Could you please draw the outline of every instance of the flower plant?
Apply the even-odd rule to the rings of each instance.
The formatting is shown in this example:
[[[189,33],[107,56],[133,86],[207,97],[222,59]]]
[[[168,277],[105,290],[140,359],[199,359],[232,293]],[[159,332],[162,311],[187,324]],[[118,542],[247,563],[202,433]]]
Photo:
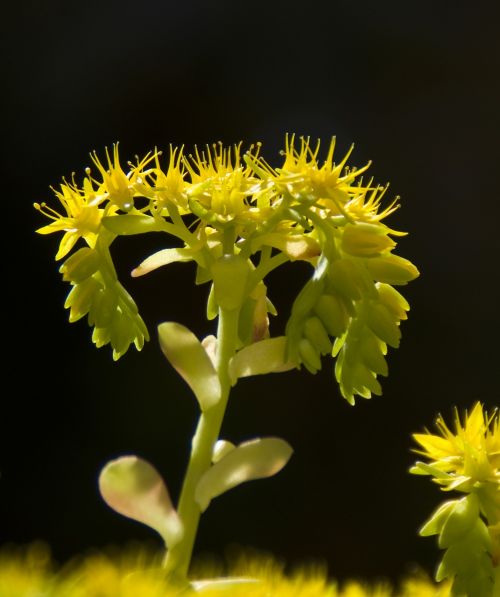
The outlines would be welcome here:
[[[216,334],[202,339],[181,323],[166,321],[157,327],[161,351],[194,393],[200,412],[180,497],[174,508],[166,483],[153,465],[136,456],[124,456],[108,463],[98,476],[101,496],[117,512],[148,525],[162,536],[166,549],[162,573],[174,590],[212,593],[217,585],[190,581],[189,569],[200,517],[213,499],[243,482],[275,475],[285,466],[293,451],[288,442],[276,437],[257,438],[236,445],[219,434],[232,388],[244,377],[304,368],[313,374],[322,368],[324,356],[334,359],[334,374],[341,395],[350,403],[382,393],[379,377],[388,375],[387,349],[399,347],[401,321],[407,319],[408,303],[396,288],[419,276],[414,264],[395,253],[397,238],[405,233],[390,228],[382,221],[398,208],[398,198],[383,206],[387,188],[364,178],[370,163],[358,169],[347,165],[352,148],[337,164],[334,160],[335,138],[330,142],[324,159],[320,159],[320,143],[287,136],[280,167],[272,167],[261,155],[260,143],[250,147],[214,145],[187,155],[182,147],[171,147],[167,159],[157,150],[123,168],[116,144],[103,163],[94,152],[82,182],[64,180],[54,192],[61,206],[56,209],[43,202],[34,206],[52,221],[38,230],[40,234],[63,233],[56,256],[63,279],[72,286],[65,303],[71,323],[86,317],[97,348],[109,344],[115,361],[124,355],[132,344],[140,351],[150,335],[134,301],[118,279],[110,248],[116,237],[164,231],[165,246],[141,262],[131,273],[136,278],[174,262],[195,262],[197,285],[208,285],[207,318],[216,321]],[[487,418],[478,404],[454,436],[440,419],[442,437],[422,434],[414,436],[431,464],[418,463],[413,472],[432,475],[444,490],[454,489],[466,493],[463,499],[446,503],[423,529],[421,534],[440,534],[440,545],[447,549],[437,577],[453,580],[453,594],[492,595],[494,568],[498,563],[499,485],[499,419]],[[267,275],[287,262],[306,261],[311,273],[292,303],[284,335],[271,336],[268,316],[276,314],[267,285]],[[249,594],[253,578],[219,580],[235,594]]]

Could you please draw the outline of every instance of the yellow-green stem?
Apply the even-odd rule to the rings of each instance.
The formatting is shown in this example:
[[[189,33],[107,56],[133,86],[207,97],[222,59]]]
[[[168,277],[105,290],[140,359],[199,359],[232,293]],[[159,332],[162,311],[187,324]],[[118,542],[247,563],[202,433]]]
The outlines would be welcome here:
[[[239,310],[229,310],[219,309],[216,368],[221,387],[221,396],[216,405],[201,413],[196,431],[192,441],[192,446],[190,458],[178,505],[178,513],[184,527],[184,534],[182,540],[168,551],[165,562],[165,568],[168,575],[173,579],[181,583],[186,581],[198,526],[201,513],[198,505],[195,500],[195,491],[200,478],[211,465],[213,447],[219,436],[227,404],[231,386],[228,370],[229,361],[235,352],[237,336]]]

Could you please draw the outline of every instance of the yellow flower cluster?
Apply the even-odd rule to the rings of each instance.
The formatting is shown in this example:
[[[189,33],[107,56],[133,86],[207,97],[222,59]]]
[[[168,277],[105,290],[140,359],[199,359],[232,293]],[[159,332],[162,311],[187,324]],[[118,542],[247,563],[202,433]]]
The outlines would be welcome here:
[[[109,249],[116,236],[160,231],[183,242],[182,248],[167,248],[153,255],[132,272],[136,277],[174,261],[194,261],[197,266],[197,283],[214,282],[222,257],[236,254],[250,270],[241,289],[240,346],[265,338],[268,333],[268,313],[275,313],[263,280],[273,269],[289,261],[305,260],[315,268],[310,283],[296,299],[287,329],[289,359],[315,373],[321,366],[321,356],[328,353],[337,358],[336,374],[343,396],[353,404],[355,394],[365,397],[382,392],[376,375],[387,375],[386,346],[398,347],[400,336],[399,325],[409,307],[404,298],[391,286],[405,284],[419,275],[412,263],[392,253],[398,233],[380,222],[397,208],[396,200],[383,210],[380,205],[386,189],[361,179],[369,164],[357,170],[346,166],[350,151],[337,165],[333,160],[335,140],[330,143],[325,160],[318,159],[320,144],[312,145],[309,139],[301,138],[298,144],[293,136],[287,137],[282,167],[273,169],[260,155],[260,143],[242,154],[241,145],[225,148],[221,143],[186,156],[182,148],[171,148],[167,167],[161,165],[161,154],[156,151],[124,170],[120,164],[117,145],[104,167],[95,154],[91,156],[99,176],[94,178],[88,168],[82,186],[64,181],[56,195],[65,212],[61,214],[44,203],[34,205],[54,222],[37,230],[42,234],[64,231],[56,259],[65,258],[81,237],[87,244],[68,257],[61,267],[64,278],[75,287],[66,301],[72,322],[87,315],[97,347],[111,342],[114,358],[119,358],[133,342],[139,350],[149,335],[133,301],[117,280]],[[208,308],[209,317],[216,317],[222,294],[212,287]],[[229,280],[217,286],[229,288]]]
[[[456,410],[453,431],[440,415],[435,423],[440,434],[415,434],[414,438],[420,447],[415,451],[426,458],[430,463],[419,462],[411,469],[411,473],[432,476],[434,481],[445,491],[456,490],[466,495],[459,499],[446,501],[431,516],[419,532],[422,536],[437,535],[439,547],[446,550],[436,574],[436,580],[452,579],[454,594],[493,595],[500,585],[500,424],[497,410],[488,415],[480,403],[476,403],[470,413],[466,412],[462,420]]]
[[[52,568],[47,548],[40,545],[35,545],[26,550],[0,552],[0,597],[129,597],[175,597],[193,595],[208,597],[309,597],[446,597],[450,595],[448,584],[438,587],[425,577],[409,578],[404,582],[400,591],[396,592],[387,584],[371,585],[351,581],[342,586],[328,581],[324,572],[299,572],[289,577],[285,576],[281,567],[274,562],[247,561],[245,566],[238,565],[231,572],[244,580],[229,587],[230,578],[220,578],[219,582],[193,581],[196,592],[167,586],[157,559],[139,552],[123,556],[93,555],[80,559],[57,571]]]
[[[455,431],[450,429],[441,415],[437,417],[436,425],[439,431],[439,435],[428,432],[424,434],[414,434],[414,438],[421,448],[414,451],[426,458],[430,463],[430,467],[423,468],[422,472],[426,471],[434,476],[434,480],[446,490],[454,489],[467,492],[479,484],[495,485],[498,502],[498,517],[500,521],[500,422],[497,410],[489,415],[484,411],[482,405],[478,402],[473,407],[470,413],[466,413],[462,422],[457,410],[455,414]]]

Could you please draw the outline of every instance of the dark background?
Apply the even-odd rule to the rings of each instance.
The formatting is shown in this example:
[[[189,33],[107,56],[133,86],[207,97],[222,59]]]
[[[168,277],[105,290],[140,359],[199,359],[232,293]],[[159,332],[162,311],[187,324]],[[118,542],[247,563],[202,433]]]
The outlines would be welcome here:
[[[453,406],[466,407],[478,399],[490,407],[498,403],[499,267],[499,22],[492,2],[347,2],[219,1],[65,2],[24,2],[4,17],[3,169],[4,313],[5,368],[0,427],[0,543],[47,540],[60,561],[92,547],[138,539],[160,545],[148,530],[113,513],[101,501],[96,488],[97,473],[108,459],[131,452],[151,460],[164,474],[174,497],[178,494],[196,414],[193,398],[159,353],[154,326],[167,319],[187,324],[201,336],[214,331],[202,316],[208,288],[193,288],[193,268],[180,264],[135,281],[127,273],[165,240],[156,236],[125,240],[114,245],[122,280],[136,298],[153,339],[140,354],[132,350],[115,365],[107,348],[96,351],[84,321],[70,326],[62,306],[68,290],[52,261],[59,238],[35,236],[34,229],[46,223],[31,204],[52,197],[48,188],[76,169],[80,180],[92,149],[100,151],[119,139],[123,162],[158,146],[263,141],[266,159],[277,166],[286,131],[327,139],[337,134],[340,157],[353,141],[357,144],[351,162],[359,166],[373,158],[372,174],[402,197],[402,207],[387,223],[410,232],[397,251],[420,267],[422,277],[403,290],[413,306],[400,349],[389,354],[390,377],[383,381],[384,396],[350,406],[339,397],[329,361],[315,378],[304,371],[244,380],[235,388],[222,435],[236,442],[260,435],[281,435],[296,451],[285,471],[272,479],[242,486],[214,501],[202,521],[196,553],[222,554],[231,543],[267,550],[293,565],[307,561],[324,561],[333,576],[398,577],[417,564],[432,572],[437,553],[433,539],[417,539],[416,530],[444,496],[428,480],[407,474],[412,461],[410,434],[430,425],[439,410],[449,417]],[[298,264],[270,279],[271,297],[282,313],[271,329],[280,334],[293,296],[307,272]]]

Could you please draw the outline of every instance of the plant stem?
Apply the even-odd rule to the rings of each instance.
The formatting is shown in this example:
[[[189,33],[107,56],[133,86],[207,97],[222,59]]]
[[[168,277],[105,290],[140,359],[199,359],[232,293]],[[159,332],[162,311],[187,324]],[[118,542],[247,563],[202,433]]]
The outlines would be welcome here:
[[[198,505],[195,500],[195,491],[201,476],[208,470],[211,465],[213,447],[218,438],[226,409],[231,386],[228,370],[229,361],[235,352],[237,339],[239,309],[227,310],[219,308],[218,333],[216,370],[218,375],[221,387],[221,396],[219,401],[211,408],[201,413],[195,434],[192,440],[192,449],[178,505],[178,513],[184,527],[184,534],[182,540],[168,551],[165,562],[165,568],[168,575],[174,580],[181,582],[186,582],[190,562],[201,513]]]

